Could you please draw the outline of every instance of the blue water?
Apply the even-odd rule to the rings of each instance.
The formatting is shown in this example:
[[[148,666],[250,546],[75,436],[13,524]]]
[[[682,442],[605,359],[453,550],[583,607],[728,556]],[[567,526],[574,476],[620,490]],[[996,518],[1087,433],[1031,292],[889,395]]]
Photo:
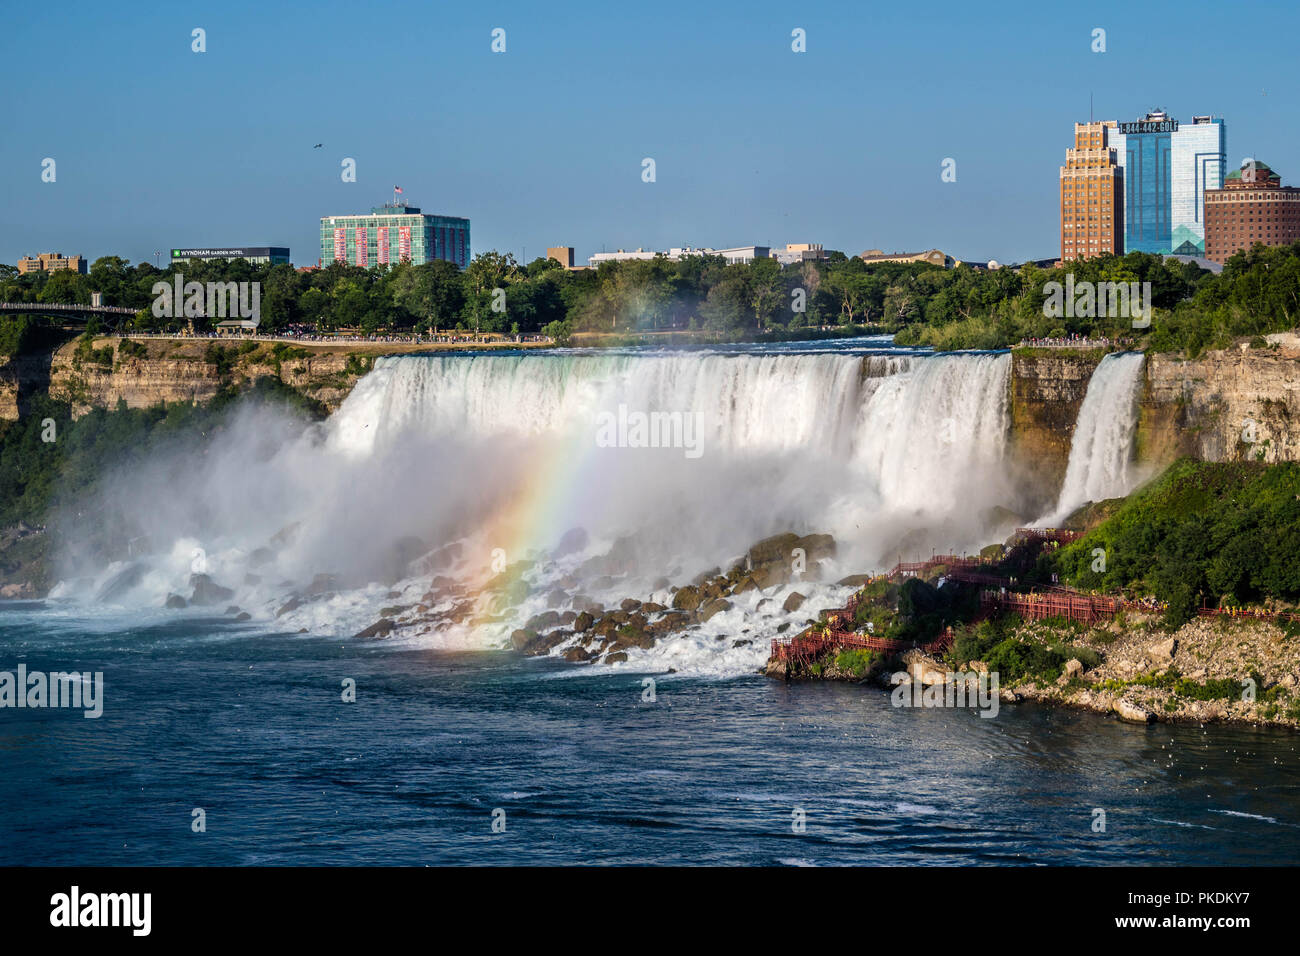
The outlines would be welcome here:
[[[258,631],[245,624],[152,612],[129,627],[113,617],[86,618],[39,604],[0,604],[0,670],[101,670],[105,680],[105,714],[95,721],[69,710],[0,710],[0,864],[1185,864],[1291,864],[1300,859],[1300,736],[1284,732],[1210,726],[1134,726],[1088,714],[1030,706],[1005,706],[993,720],[966,711],[894,709],[883,692],[854,684],[786,684],[757,676],[721,681],[658,675],[655,702],[643,700],[642,677],[493,652],[448,654]],[[192,809],[206,810],[206,833],[191,832]],[[1093,808],[1107,811],[1106,833],[1092,832]],[[345,677],[357,682],[356,703],[340,700]],[[504,810],[505,833],[492,833],[493,809]],[[792,832],[794,810],[805,813],[805,832]]]

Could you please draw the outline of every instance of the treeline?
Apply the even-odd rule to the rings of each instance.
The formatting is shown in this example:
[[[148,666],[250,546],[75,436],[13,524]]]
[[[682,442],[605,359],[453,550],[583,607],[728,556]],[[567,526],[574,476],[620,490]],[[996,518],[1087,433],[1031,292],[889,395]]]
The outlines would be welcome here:
[[[1141,252],[1074,262],[1064,269],[941,267],[922,264],[868,263],[835,251],[826,260],[783,266],[771,258],[733,265],[714,255],[604,263],[596,270],[568,271],[541,257],[523,266],[509,254],[482,252],[463,270],[448,262],[363,268],[336,262],[325,269],[299,272],[290,266],[258,266],[244,262],[191,262],[179,268],[189,282],[261,282],[261,329],[357,330],[367,334],[436,329],[515,334],[545,333],[562,340],[575,332],[705,331],[735,338],[795,334],[808,329],[851,328],[896,332],[898,344],[931,345],[939,349],[1008,347],[1024,339],[1076,335],[1144,340],[1152,349],[1197,351],[1229,345],[1234,338],[1292,329],[1300,311],[1300,243],[1287,247],[1238,253],[1217,276],[1192,264]],[[173,270],[107,256],[95,261],[87,275],[65,273],[17,275],[12,267],[0,266],[0,301],[89,303],[92,291],[103,292],[105,303],[139,310],[129,330],[158,331],[186,327],[187,319],[158,319],[151,314],[153,283],[171,280]],[[1063,283],[1068,272],[1078,283],[1151,283],[1151,327],[1134,329],[1131,316],[1077,315],[1052,317],[1043,313],[1051,282]],[[27,333],[8,319],[0,325],[0,346],[12,354]]]

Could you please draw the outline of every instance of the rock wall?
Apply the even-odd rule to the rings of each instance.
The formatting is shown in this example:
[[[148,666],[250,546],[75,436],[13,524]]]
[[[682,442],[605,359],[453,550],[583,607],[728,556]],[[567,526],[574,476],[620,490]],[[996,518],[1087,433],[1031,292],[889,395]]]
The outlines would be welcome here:
[[[346,349],[320,350],[293,348],[276,355],[266,343],[241,356],[234,353],[235,344],[227,345],[229,359],[224,368],[209,359],[207,350],[212,341],[136,340],[146,354],[123,352],[121,340],[101,337],[92,343],[97,357],[78,356],[76,341],[63,344],[51,354],[16,357],[0,367],[0,420],[15,420],[23,414],[30,395],[47,390],[53,397],[71,401],[78,418],[94,407],[114,408],[121,399],[131,408],[149,407],[162,402],[207,402],[226,386],[244,388],[262,376],[276,377],[320,403],[329,411],[335,410],[373,360],[370,352],[358,363],[358,353]]]
[[[1010,454],[1019,484],[1027,489],[1042,508],[1055,501],[1065,475],[1075,423],[1091,377],[1103,354],[1098,351],[1076,351],[1061,349],[1026,349],[1013,352],[1010,382]]]
[[[1300,461],[1300,345],[1295,336],[1270,336],[1271,348],[1238,347],[1209,353],[1190,361],[1167,355],[1149,355],[1137,438],[1139,460],[1159,467],[1182,455],[1210,461],[1258,460],[1269,461]]]

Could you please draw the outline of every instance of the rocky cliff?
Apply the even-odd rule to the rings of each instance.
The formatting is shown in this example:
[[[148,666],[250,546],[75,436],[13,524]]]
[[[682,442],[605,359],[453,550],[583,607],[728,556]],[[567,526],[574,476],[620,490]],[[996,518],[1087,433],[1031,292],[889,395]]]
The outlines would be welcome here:
[[[1076,351],[1060,349],[1024,349],[1013,352],[1010,385],[1010,447],[1013,465],[1019,472],[1019,480],[1042,508],[1055,500],[1065,474],[1075,423],[1091,377],[1103,354],[1099,351]]]
[[[1253,348],[1247,343],[1229,350],[1209,352],[1193,361],[1166,355],[1149,355],[1138,429],[1138,460],[1159,466],[1182,454],[1208,461],[1256,460],[1269,461],[1300,461],[1300,339],[1293,335],[1269,336],[1269,347]]]
[[[1227,350],[1208,352],[1193,360],[1167,354],[1148,354],[1140,402],[1136,447],[1137,458],[1152,474],[1182,455],[1208,461],[1257,460],[1270,461],[1300,461],[1300,335],[1269,335],[1266,345],[1244,343]],[[1101,354],[1058,350],[1019,350],[1013,353],[1010,404],[1012,462],[1030,491],[1049,500],[1059,488],[1067,465],[1077,414]]]
[[[149,407],[162,402],[207,402],[225,387],[243,388],[262,376],[276,377],[333,412],[372,364],[375,355],[385,350],[371,346],[306,348],[265,343],[215,343],[211,340],[125,340],[108,337],[95,339],[88,347],[78,340],[65,343],[50,354],[15,357],[0,368],[0,419],[15,420],[24,412],[31,396],[47,389],[52,397],[71,401],[77,418],[94,407],[113,407],[123,400],[128,407]]]

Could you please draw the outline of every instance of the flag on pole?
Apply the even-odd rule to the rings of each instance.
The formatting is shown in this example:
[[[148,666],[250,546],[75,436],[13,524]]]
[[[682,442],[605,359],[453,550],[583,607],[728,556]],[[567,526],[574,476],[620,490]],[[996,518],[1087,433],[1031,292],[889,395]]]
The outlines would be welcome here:
[[[394,191],[399,194],[403,192],[402,188],[398,186],[394,186]]]

